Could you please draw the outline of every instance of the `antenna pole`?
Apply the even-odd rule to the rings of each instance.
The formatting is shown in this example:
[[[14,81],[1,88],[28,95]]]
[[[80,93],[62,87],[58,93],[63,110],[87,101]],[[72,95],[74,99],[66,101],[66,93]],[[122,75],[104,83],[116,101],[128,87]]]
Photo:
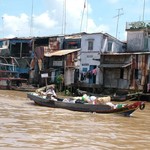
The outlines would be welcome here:
[[[63,1],[63,5],[62,16],[62,33],[63,35],[64,23],[64,3]]]
[[[82,29],[83,18],[84,16],[84,12],[86,7],[86,0],[84,2],[84,6],[82,14],[81,22],[80,29],[80,33]]]
[[[144,21],[145,9],[145,0],[144,0],[143,5],[143,16],[142,20]]]
[[[33,0],[32,1],[31,13],[31,17],[30,30],[30,36],[32,36],[33,32]]]
[[[119,8],[121,9],[118,9],[118,15],[113,18],[117,18],[117,22],[116,31],[116,39],[118,35],[118,29],[119,19],[121,15],[122,15],[124,14],[119,12],[122,10],[123,10],[123,8]]]
[[[64,35],[66,32],[66,0],[65,0],[64,9],[64,14],[65,12],[64,17]]]
[[[63,3],[63,10],[62,23],[62,34],[65,34],[66,30],[66,0],[64,0]]]
[[[87,33],[88,25],[88,5],[87,6],[87,16],[86,27],[86,31]],[[86,1],[87,5],[88,3],[88,0]]]
[[[4,39],[4,17],[2,17],[2,33]]]

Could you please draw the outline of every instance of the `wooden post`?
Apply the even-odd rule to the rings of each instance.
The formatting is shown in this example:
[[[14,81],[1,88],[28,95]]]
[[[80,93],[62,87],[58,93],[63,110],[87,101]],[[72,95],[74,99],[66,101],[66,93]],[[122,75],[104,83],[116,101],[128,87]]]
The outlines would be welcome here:
[[[47,91],[47,78],[45,78],[46,89]]]
[[[45,78],[46,89],[47,91],[47,83],[48,73],[43,73],[42,75],[41,73],[41,78]]]

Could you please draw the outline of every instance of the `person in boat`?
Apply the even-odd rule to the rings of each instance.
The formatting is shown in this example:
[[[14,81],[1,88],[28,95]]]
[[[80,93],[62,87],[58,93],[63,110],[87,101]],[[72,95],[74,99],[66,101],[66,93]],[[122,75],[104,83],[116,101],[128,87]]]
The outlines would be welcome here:
[[[41,94],[46,96],[46,98],[50,98],[52,100],[57,100],[58,98],[56,93],[54,89],[55,88],[54,85],[52,85],[45,91],[47,92],[43,92],[42,90]]]

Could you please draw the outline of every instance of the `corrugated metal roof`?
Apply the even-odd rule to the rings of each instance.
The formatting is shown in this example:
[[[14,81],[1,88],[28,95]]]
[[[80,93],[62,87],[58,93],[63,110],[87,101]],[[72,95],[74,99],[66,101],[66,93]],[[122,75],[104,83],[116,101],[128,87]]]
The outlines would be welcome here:
[[[73,39],[71,40],[76,39],[81,39],[81,35],[74,35],[70,36],[65,36],[65,39]]]
[[[53,52],[49,53],[49,52],[44,53],[44,56],[48,57],[57,56],[63,56],[68,54],[71,53],[81,50],[79,49],[67,49],[65,50],[60,50]]]
[[[127,53],[123,52],[125,53],[101,53],[101,55],[106,56],[110,56],[117,55],[115,56],[126,55],[139,55],[150,54],[150,52],[125,52]]]
[[[101,64],[100,67],[107,68],[124,68],[129,66],[133,63],[127,63],[129,64],[124,63],[126,64]]]

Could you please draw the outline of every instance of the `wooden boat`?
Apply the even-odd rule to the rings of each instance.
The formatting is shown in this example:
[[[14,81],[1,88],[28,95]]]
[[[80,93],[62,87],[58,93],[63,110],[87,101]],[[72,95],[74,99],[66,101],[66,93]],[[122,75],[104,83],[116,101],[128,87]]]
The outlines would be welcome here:
[[[141,102],[141,101],[134,102],[130,104],[126,104],[122,105],[122,104],[115,105],[116,107],[116,108],[109,106],[111,105],[103,104],[99,104],[81,103],[77,103],[77,99],[75,102],[74,100],[64,101],[63,99],[59,99],[56,101],[50,99],[45,97],[41,96],[35,92],[29,92],[31,93],[27,93],[27,97],[31,100],[32,100],[37,104],[41,106],[44,106],[56,108],[61,108],[70,110],[75,111],[88,112],[105,113],[115,113],[120,114],[126,116],[130,116],[135,110],[140,109],[142,109],[141,110],[145,108],[145,102]]]
[[[27,79],[21,78],[8,77],[7,79],[7,77],[5,78],[0,77],[0,89],[5,90],[9,90],[24,91],[33,92],[37,89],[31,85],[28,85],[27,83]],[[1,74],[1,70],[0,72]]]
[[[21,83],[27,83],[27,79],[13,76],[9,76],[9,74],[15,74],[15,72],[9,71],[1,71],[0,69],[0,75],[1,73],[0,80],[0,89],[8,89],[6,90],[10,89],[14,89],[16,87],[21,87],[19,86],[23,84]],[[2,76],[4,74],[7,76]]]

